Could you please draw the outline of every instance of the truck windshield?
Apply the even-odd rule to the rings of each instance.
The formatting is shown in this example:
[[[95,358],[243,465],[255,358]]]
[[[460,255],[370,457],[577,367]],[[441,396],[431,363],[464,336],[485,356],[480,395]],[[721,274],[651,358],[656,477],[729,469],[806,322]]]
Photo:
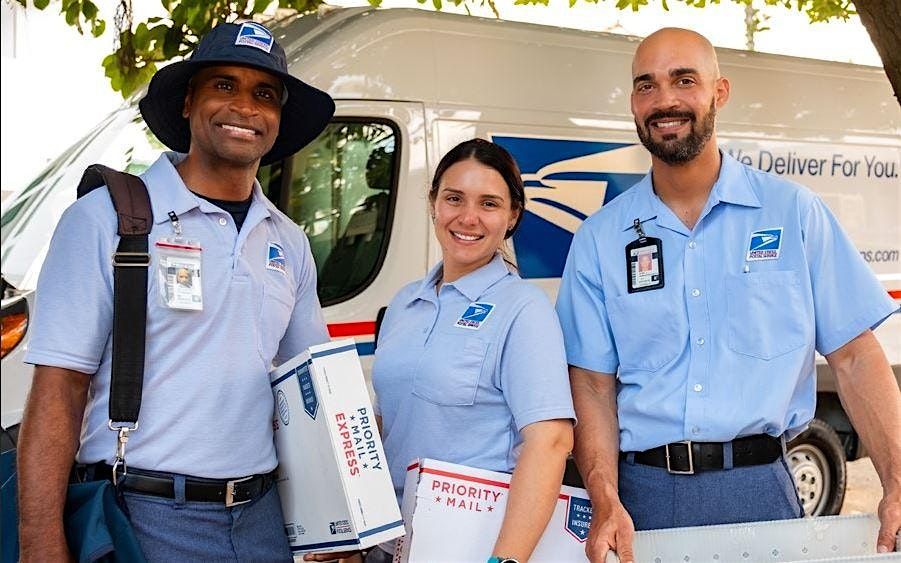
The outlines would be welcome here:
[[[126,106],[112,113],[92,131],[57,158],[44,170],[6,206],[0,218],[0,229],[2,233],[2,276],[15,287],[21,290],[33,289],[53,231],[63,211],[74,201],[78,182],[85,167],[96,162],[136,174],[143,172],[156,158],[163,147],[149,131],[141,119],[136,104]]]

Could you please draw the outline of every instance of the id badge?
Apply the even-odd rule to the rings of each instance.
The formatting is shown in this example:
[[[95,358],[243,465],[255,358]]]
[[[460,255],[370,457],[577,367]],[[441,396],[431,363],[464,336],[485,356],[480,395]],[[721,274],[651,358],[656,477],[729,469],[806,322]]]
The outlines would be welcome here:
[[[628,292],[631,293],[659,289],[664,287],[664,265],[662,251],[662,240],[652,237],[641,237],[628,244],[625,248]]]
[[[166,307],[173,309],[199,311],[203,310],[201,269],[202,265],[201,249],[200,245],[193,241],[162,239],[155,243],[158,260],[158,275],[160,292],[163,303]]]

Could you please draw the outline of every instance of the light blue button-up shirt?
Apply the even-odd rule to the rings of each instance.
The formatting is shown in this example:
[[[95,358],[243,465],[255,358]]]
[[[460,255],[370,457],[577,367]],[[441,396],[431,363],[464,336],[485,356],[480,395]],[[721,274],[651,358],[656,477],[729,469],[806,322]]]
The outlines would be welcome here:
[[[252,202],[240,233],[229,214],[189,191],[174,167],[184,156],[167,152],[144,173],[155,220],[149,239],[152,264],[149,273],[145,371],[139,429],[131,434],[126,453],[129,466],[213,478],[234,477],[267,472],[276,466],[271,424],[273,404],[268,374],[271,365],[295,355],[309,346],[329,340],[316,293],[316,271],[307,240],[301,230],[266,199],[255,182]],[[116,216],[107,190],[101,187],[69,206],[57,226],[39,279],[34,320],[26,362],[93,374],[78,460],[83,463],[113,460],[117,436],[107,428],[113,312],[113,272],[111,257],[118,243]],[[166,307],[161,296],[155,240],[174,235],[168,212],[176,213],[185,237],[200,242],[203,311],[176,310]],[[269,249],[272,242],[284,249],[284,267],[269,267]]]
[[[573,239],[557,301],[569,364],[593,371],[616,374],[621,451],[640,451],[680,440],[721,441],[762,433],[791,438],[805,428],[815,412],[815,352],[831,353],[867,329],[876,326],[897,309],[825,204],[805,187],[751,168],[723,154],[719,177],[694,229],[688,229],[654,193],[651,174],[585,221]],[[662,240],[665,286],[660,289],[628,294],[625,246],[637,237],[632,225],[635,218],[642,220],[645,234]]]
[[[556,315],[544,292],[509,271],[499,254],[489,264],[453,282],[443,284],[437,294],[435,288],[442,275],[442,264],[437,265],[424,279],[406,286],[392,299],[381,326],[372,376],[382,422],[384,446],[395,488],[400,501],[409,461],[419,458],[431,458],[496,471],[513,471],[522,439],[520,430],[531,423],[553,419],[574,419],[562,337]]]

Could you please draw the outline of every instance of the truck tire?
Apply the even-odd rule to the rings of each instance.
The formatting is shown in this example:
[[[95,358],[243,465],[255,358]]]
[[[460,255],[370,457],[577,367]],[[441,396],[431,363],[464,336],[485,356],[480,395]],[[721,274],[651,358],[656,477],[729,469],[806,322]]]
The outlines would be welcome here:
[[[822,516],[839,514],[842,506],[846,487],[846,458],[840,439],[832,427],[818,419],[813,419],[807,429],[787,445],[787,460],[792,473],[805,516]]]

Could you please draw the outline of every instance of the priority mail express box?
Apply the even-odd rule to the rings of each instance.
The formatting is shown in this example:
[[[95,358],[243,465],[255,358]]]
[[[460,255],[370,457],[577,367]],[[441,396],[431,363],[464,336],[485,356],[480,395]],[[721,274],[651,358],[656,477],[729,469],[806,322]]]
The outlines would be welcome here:
[[[371,403],[353,340],[340,340],[312,347],[270,373],[270,381],[275,401],[274,432],[279,464],[277,481],[285,520],[285,528],[293,553],[345,551],[367,547],[402,536],[404,530]]]
[[[503,519],[508,498],[511,475],[428,459],[421,459],[408,467],[403,498],[403,513],[407,534],[397,542],[394,561],[398,563],[415,562],[462,562],[485,561],[491,556]],[[586,562],[585,545],[591,520],[591,506],[585,489],[562,486],[552,517],[530,560],[534,562]]]

